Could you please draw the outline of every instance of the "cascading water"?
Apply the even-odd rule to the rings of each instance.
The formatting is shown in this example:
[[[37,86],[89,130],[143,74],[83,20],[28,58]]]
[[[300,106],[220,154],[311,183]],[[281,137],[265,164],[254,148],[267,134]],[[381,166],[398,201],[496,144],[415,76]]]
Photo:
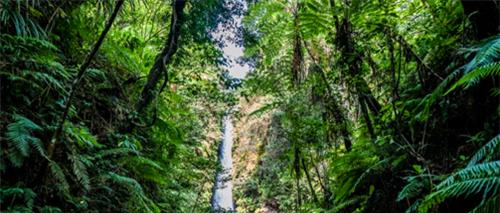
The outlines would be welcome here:
[[[223,137],[219,149],[219,162],[221,166],[221,170],[216,175],[212,198],[212,210],[215,212],[220,212],[235,211],[232,193],[232,154],[233,138],[232,109],[229,108],[223,118]],[[236,83],[248,73],[251,67],[247,64],[240,64],[236,61],[243,56],[244,48],[236,43],[232,38],[238,37],[237,28],[241,26],[242,14],[247,10],[246,1],[242,0],[225,0],[225,4],[234,6],[232,7],[242,10],[233,14],[234,25],[219,26],[219,30],[213,34],[214,38],[221,39],[224,45],[221,49],[229,63],[224,66],[228,72],[229,76],[225,76],[226,81],[233,82],[226,86],[229,92],[235,88],[234,82]],[[242,7],[235,7],[233,7],[239,5]]]
[[[223,122],[223,136],[222,141],[219,148],[219,160],[222,168],[217,174],[215,184],[214,193],[212,199],[212,207],[214,211],[234,211],[234,206],[232,194],[232,182],[231,178],[232,166],[233,161],[232,160],[233,131],[233,126],[230,113],[229,111],[224,115]]]

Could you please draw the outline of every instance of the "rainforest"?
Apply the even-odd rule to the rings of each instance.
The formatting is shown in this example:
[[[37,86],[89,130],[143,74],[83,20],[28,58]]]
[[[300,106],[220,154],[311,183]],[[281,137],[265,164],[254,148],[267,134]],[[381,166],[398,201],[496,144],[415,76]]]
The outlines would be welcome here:
[[[414,213],[500,213],[500,2],[496,0],[0,0],[0,213],[96,213],[100,212],[147,213]]]

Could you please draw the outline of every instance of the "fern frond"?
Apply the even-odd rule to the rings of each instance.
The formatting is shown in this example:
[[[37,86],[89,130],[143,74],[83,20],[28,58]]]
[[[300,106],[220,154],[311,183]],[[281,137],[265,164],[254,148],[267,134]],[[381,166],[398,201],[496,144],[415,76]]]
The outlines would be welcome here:
[[[368,199],[368,196],[359,196],[352,198],[335,205],[335,207],[330,211],[328,212],[334,212],[332,213],[340,212],[344,209],[350,206],[364,202]]]
[[[135,150],[128,148],[112,148],[114,149],[110,149],[102,150],[98,152],[92,156],[92,159],[99,159],[110,156],[118,156],[132,154],[138,155],[140,153]]]
[[[430,108],[440,97],[449,93],[460,86],[466,85],[466,87],[474,85],[480,80],[488,76],[496,76],[500,75],[500,63],[497,61],[500,61],[500,36],[488,41],[473,48],[462,49],[462,51],[467,53],[467,55],[474,54],[476,55],[466,64],[453,71],[435,88],[433,92],[427,95],[421,102],[418,108],[423,108],[423,116],[425,120],[428,117]],[[451,88],[447,89],[450,84],[460,75],[463,75]]]
[[[417,212],[419,206],[422,200],[420,199],[418,199],[418,200],[413,203],[413,204],[409,206],[405,212],[406,213],[413,213]]]
[[[496,176],[492,176],[475,178],[461,180],[457,180],[453,178],[445,184],[439,184],[441,185],[436,192],[434,192],[427,196],[419,207],[419,212],[427,212],[427,210],[437,205],[442,202],[447,198],[451,197],[468,196],[472,194],[477,194],[483,191],[483,199],[487,199],[488,195],[495,196],[498,194],[498,188],[500,188],[500,177]]]
[[[7,139],[12,142],[19,152],[24,156],[28,156],[29,152],[30,143],[35,141],[39,141],[39,139],[33,136],[31,132],[38,130],[42,128],[29,119],[23,116],[16,114],[13,115],[14,122],[8,125],[7,130]]]
[[[59,183],[60,184],[56,184],[58,190],[66,196],[69,197],[69,191],[70,187],[66,179],[63,169],[55,162],[51,160],[49,162],[49,167],[51,172],[54,177]]]
[[[500,176],[500,161],[494,161],[492,162],[484,163],[471,166],[465,168],[461,170],[449,177],[438,185],[437,188],[438,190],[449,186],[461,180],[475,179],[478,178]]]
[[[493,39],[489,40],[484,43],[480,44],[475,48],[469,49],[470,50],[465,52],[468,52],[475,53],[475,55],[473,59],[468,63],[462,67],[461,68],[465,74],[477,68],[494,62],[499,60],[500,58],[500,37],[498,37]]]
[[[38,84],[41,88],[45,88],[46,86],[50,87],[55,90],[64,94],[66,94],[67,93],[62,82],[58,80],[53,76],[47,73],[41,72],[36,72],[28,70],[23,70],[23,75],[28,75],[32,77],[35,81],[36,82],[40,82],[44,84],[42,85]],[[26,76],[22,77],[26,78]]]
[[[74,142],[80,146],[95,147],[99,148],[104,146],[102,144],[98,143],[97,138],[89,132],[89,131],[86,127],[75,125],[74,124],[70,122],[66,122],[64,126],[64,130],[68,137],[68,140]]]
[[[30,213],[33,207],[34,201],[36,194],[31,189],[27,188],[20,188],[16,187],[14,188],[0,188],[0,205],[4,202],[6,198],[13,197],[19,197],[24,199],[24,208],[30,211]]]
[[[30,9],[29,3],[27,6],[19,1],[0,1],[0,14],[3,14],[0,17],[0,21],[7,26],[11,25],[15,31],[18,36],[28,37],[31,36],[31,37],[46,38],[46,33],[42,27],[38,23],[34,18],[34,16],[25,15]]]
[[[0,52],[4,54],[8,53],[12,53],[14,55],[20,55],[24,53],[43,52],[47,53],[48,52],[58,51],[58,48],[49,41],[32,37],[28,37],[14,36],[6,34],[0,34]]]
[[[444,95],[447,95],[458,87],[463,87],[466,89],[474,85],[478,84],[479,81],[487,77],[489,77],[500,76],[500,62],[494,62],[477,68],[470,72],[469,72],[463,76],[453,85],[451,87]]]
[[[422,190],[424,187],[424,183],[422,179],[420,177],[422,176],[410,176],[407,180],[408,184],[399,192],[396,202],[397,200],[398,202],[404,199],[410,199],[420,194]]]
[[[69,158],[71,160],[72,164],[73,172],[75,175],[78,181],[83,187],[86,191],[90,189],[90,180],[87,169],[88,163],[89,162],[85,160],[83,156],[79,155],[70,155]]]
[[[40,213],[62,213],[64,212],[60,209],[55,207],[49,206],[45,206],[41,208],[40,209]]]
[[[12,147],[8,149],[7,157],[14,167],[20,167],[23,165],[24,159],[25,158],[20,151],[13,147]]]
[[[165,172],[164,168],[159,164],[161,163],[148,158],[140,156],[136,156],[134,157],[125,157],[125,162],[128,167],[142,180],[148,180],[158,185],[166,184]]]
[[[486,157],[492,154],[497,153],[499,153],[495,151],[498,151],[498,145],[500,142],[500,134],[499,134],[478,150],[471,159],[468,164],[467,167],[470,167],[478,163]]]
[[[140,184],[136,179],[129,177],[120,175],[113,172],[108,172],[104,177],[112,181],[125,187],[129,190],[129,192],[133,197],[132,201],[136,204],[138,204],[141,206],[135,206],[135,208],[144,212],[160,212],[159,208],[156,205],[153,201],[146,196]]]
[[[136,156],[138,157],[133,157],[132,160],[136,162],[138,164],[144,166],[148,166],[154,168],[158,170],[163,170],[163,167],[157,162],[148,158],[140,156]]]
[[[38,131],[43,129],[35,123],[29,119],[23,116],[16,114],[13,115],[14,122],[7,126],[7,131],[6,135],[9,142],[9,151],[7,157],[16,168],[22,166],[24,158],[28,156],[30,151],[30,147],[34,147],[38,152],[41,156],[46,157],[46,154],[44,145],[38,137],[33,136],[33,132]]]
[[[36,141],[32,141],[32,143],[31,143],[33,147],[37,150],[40,155],[45,158],[49,158],[47,156],[46,148],[45,150],[45,145],[39,140],[34,140]]]
[[[144,195],[144,193],[142,187],[138,181],[133,178],[132,178],[125,176],[120,175],[113,172],[109,172],[105,177],[106,177],[110,180],[116,183],[126,187],[129,189],[132,194],[139,195]]]

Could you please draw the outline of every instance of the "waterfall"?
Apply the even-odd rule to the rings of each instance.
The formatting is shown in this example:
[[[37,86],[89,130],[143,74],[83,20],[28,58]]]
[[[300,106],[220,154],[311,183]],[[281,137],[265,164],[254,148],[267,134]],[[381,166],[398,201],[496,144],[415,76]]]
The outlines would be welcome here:
[[[243,56],[244,48],[231,38],[233,38],[240,35],[237,32],[239,27],[242,25],[242,15],[246,10],[247,6],[245,0],[225,0],[225,3],[233,9],[238,9],[242,13],[237,13],[231,14],[235,25],[219,25],[217,31],[212,34],[213,37],[221,40],[224,45],[220,48],[228,62],[224,66],[228,72],[224,77],[227,84],[225,86],[228,92],[235,89],[235,88],[250,70],[250,66],[247,64],[241,64],[236,61]],[[232,107],[226,111],[226,112],[223,118],[223,134],[221,143],[218,150],[219,156],[218,156],[221,169],[216,175],[211,204],[212,206],[212,210],[216,212],[220,211],[224,212],[229,211],[235,211],[232,190],[233,185],[232,180],[232,152],[233,140]],[[238,4],[242,7],[237,7]]]
[[[232,179],[231,175],[232,171],[232,156],[233,134],[233,126],[230,113],[229,112],[224,115],[223,122],[223,136],[222,141],[219,147],[219,161],[222,168],[217,174],[216,177],[214,191],[212,199],[212,209],[215,211],[234,211],[234,206],[232,194]]]

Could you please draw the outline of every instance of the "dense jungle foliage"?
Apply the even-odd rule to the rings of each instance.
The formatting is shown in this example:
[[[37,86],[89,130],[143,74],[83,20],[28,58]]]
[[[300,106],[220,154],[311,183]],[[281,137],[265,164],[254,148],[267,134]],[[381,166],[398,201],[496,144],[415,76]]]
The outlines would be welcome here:
[[[209,212],[214,177],[218,169],[217,156],[222,118],[228,108],[240,109],[257,97],[262,101],[259,108],[248,114],[235,112],[236,120],[248,116],[261,121],[267,133],[251,136],[261,141],[255,149],[258,161],[244,182],[234,185],[236,212],[271,212],[460,213],[500,213],[500,81],[500,2],[492,0],[240,0],[0,0],[0,212]],[[251,65],[252,71],[240,83],[228,74],[222,48],[226,39],[236,41],[245,48],[245,55],[240,61]],[[235,38],[221,38],[215,35],[235,27],[239,30]],[[245,158],[234,156],[238,164],[245,164]],[[241,26],[233,18],[243,15]]]

